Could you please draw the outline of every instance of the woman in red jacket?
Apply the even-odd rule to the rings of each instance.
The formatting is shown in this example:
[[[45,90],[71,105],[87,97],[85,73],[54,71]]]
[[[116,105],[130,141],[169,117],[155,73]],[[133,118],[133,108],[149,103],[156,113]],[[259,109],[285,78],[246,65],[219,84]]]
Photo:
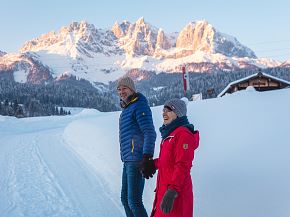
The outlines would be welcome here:
[[[187,111],[186,104],[183,100],[177,99],[173,99],[168,101],[164,104],[163,117],[164,122],[162,127],[160,129],[162,140],[160,146],[159,158],[154,159],[154,166],[158,171],[155,198],[151,215],[151,217],[193,217],[193,198],[192,183],[190,171],[194,157],[194,150],[199,146],[199,132],[194,130],[194,126],[189,123],[186,115]]]

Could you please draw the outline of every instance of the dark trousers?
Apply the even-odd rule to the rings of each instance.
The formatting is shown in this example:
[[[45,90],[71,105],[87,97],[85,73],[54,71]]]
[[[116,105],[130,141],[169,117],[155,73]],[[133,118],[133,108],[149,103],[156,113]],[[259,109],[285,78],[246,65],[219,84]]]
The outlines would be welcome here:
[[[138,168],[139,162],[124,162],[123,168],[122,181],[121,200],[123,205],[125,209],[126,215],[128,217],[148,217],[148,216],[145,209],[143,204],[142,197],[144,186],[145,181],[141,173]]]

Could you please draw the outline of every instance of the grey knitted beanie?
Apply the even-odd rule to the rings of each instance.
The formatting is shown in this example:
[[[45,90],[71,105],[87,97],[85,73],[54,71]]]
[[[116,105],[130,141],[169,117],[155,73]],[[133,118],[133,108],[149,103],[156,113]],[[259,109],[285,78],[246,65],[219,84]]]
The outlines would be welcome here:
[[[126,76],[127,77],[123,77],[118,80],[117,87],[118,88],[121,86],[125,86],[129,88],[133,91],[136,92],[136,90],[134,82],[131,78]]]
[[[187,108],[186,104],[183,100],[179,99],[175,98],[177,99],[171,99],[165,102],[164,107],[166,106],[170,108],[178,117],[186,116],[187,112]]]

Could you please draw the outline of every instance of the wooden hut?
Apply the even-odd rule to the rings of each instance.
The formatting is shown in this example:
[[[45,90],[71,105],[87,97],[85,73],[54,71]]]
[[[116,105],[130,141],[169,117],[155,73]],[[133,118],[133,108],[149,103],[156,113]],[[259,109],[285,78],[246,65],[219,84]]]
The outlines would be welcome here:
[[[230,94],[237,91],[246,89],[246,88],[250,86],[254,87],[257,91],[264,91],[280,89],[290,86],[290,82],[273,76],[265,73],[259,72],[257,73],[249,76],[230,83],[218,96],[219,97],[223,96],[226,94]]]

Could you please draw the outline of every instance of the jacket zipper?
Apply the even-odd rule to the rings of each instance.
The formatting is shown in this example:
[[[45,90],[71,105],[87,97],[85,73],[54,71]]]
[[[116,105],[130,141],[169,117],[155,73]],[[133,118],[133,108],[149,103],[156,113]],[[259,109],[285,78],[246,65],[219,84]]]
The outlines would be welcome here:
[[[134,151],[134,140],[132,139],[131,145],[132,147],[131,152],[133,155]]]

